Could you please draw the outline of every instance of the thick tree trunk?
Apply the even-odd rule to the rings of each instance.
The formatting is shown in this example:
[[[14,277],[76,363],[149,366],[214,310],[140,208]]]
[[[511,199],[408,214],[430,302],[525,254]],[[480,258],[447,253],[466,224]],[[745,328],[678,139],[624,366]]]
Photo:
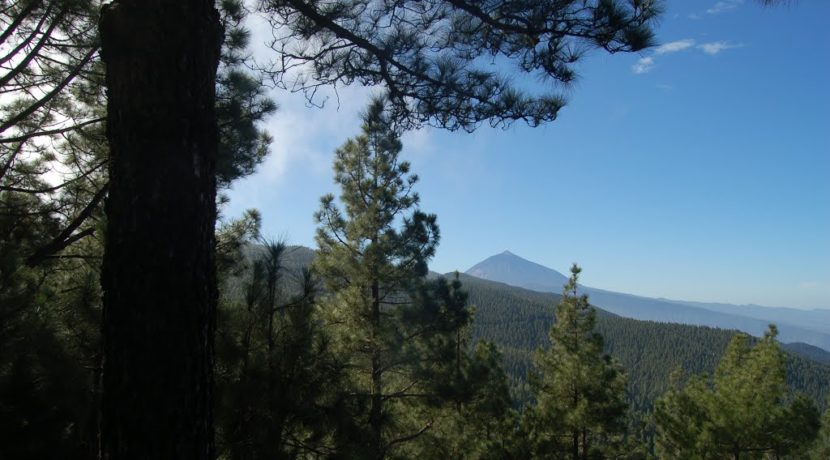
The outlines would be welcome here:
[[[107,224],[102,283],[104,294],[103,336],[104,348],[101,421],[101,457],[107,459],[213,459],[212,383],[214,318],[217,299],[214,260],[215,192],[215,161],[218,139],[215,115],[215,82],[222,32],[213,0],[120,0],[104,8],[100,29],[108,99],[107,134],[110,145],[110,191],[106,204]]]

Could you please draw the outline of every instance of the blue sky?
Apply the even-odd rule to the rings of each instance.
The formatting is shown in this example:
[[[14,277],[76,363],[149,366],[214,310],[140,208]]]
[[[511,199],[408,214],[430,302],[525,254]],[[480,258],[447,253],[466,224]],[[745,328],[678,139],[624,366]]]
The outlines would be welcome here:
[[[638,54],[614,55],[594,53],[579,66],[580,80],[568,91],[569,103],[554,123],[537,128],[516,125],[506,130],[484,127],[472,134],[426,129],[406,134],[403,155],[421,178],[418,188],[424,211],[437,213],[443,239],[431,267],[442,272],[461,270],[505,249],[565,273],[571,261],[583,265],[583,282],[590,286],[653,297],[812,308],[830,308],[830,27],[830,2],[806,0],[766,9],[754,1],[667,1],[667,10],[656,31],[660,46]],[[267,124],[275,139],[271,155],[255,174],[234,185],[224,215],[233,218],[249,207],[261,209],[265,234],[287,238],[290,243],[313,246],[313,215],[322,194],[335,191],[331,170],[332,151],[359,130],[358,112],[364,107],[371,90],[349,87],[331,96],[324,109],[307,108],[301,95],[273,93],[281,109]]]

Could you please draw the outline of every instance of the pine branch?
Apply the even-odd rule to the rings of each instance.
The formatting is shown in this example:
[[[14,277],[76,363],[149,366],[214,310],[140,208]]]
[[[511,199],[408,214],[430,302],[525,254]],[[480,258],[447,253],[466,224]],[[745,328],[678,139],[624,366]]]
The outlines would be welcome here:
[[[418,431],[409,435],[397,438],[390,441],[386,444],[384,450],[388,450],[390,448],[394,445],[412,440],[420,436],[432,427],[433,421],[430,421],[422,428]]]
[[[12,137],[4,138],[0,138],[0,144],[19,142],[24,142],[36,137],[63,134],[70,132],[75,131],[90,125],[106,121],[106,117],[100,117],[66,127],[50,130],[46,130],[36,131],[29,133]]]
[[[9,128],[19,123],[30,115],[38,110],[55,97],[71,82],[92,59],[99,49],[95,47],[88,52],[77,66],[69,73],[65,79],[42,98],[24,110],[0,125],[0,133],[4,132]]]
[[[63,231],[50,242],[38,250],[26,260],[26,264],[30,267],[36,266],[51,256],[64,249],[73,243],[87,236],[94,234],[94,228],[88,228],[74,235],[73,232],[85,222],[91,215],[106,195],[108,189],[108,185],[104,185],[93,197],[91,201],[87,205]]]

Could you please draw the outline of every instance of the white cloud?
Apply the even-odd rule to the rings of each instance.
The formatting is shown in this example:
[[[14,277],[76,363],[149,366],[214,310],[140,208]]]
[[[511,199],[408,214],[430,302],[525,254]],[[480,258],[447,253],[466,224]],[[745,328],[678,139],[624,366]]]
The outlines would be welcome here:
[[[716,42],[711,42],[702,44],[697,47],[707,54],[711,55],[715,55],[727,49],[739,48],[744,45],[738,44],[731,44],[725,41],[718,41]]]
[[[663,44],[654,49],[654,55],[660,55],[678,52],[691,48],[695,45],[695,41],[692,39],[683,39]]]
[[[652,56],[641,57],[632,67],[632,71],[636,74],[642,74],[647,73],[653,69],[655,65],[655,61],[654,56],[664,55],[683,51],[694,47],[695,43],[694,39],[682,39],[663,44],[655,48]]]
[[[654,64],[654,59],[651,57],[643,57],[636,62],[632,67],[632,71],[636,74],[643,74],[649,72],[653,68]]]
[[[660,56],[675,53],[692,49],[697,49],[709,55],[716,55],[727,49],[742,48],[743,44],[736,44],[725,41],[717,41],[704,43],[697,45],[695,39],[683,39],[666,43],[655,48],[652,55],[640,58],[632,67],[632,71],[636,74],[644,74],[650,72],[656,65],[655,56]]]
[[[723,0],[718,2],[705,11],[708,14],[714,15],[734,10],[744,3],[744,0]]]

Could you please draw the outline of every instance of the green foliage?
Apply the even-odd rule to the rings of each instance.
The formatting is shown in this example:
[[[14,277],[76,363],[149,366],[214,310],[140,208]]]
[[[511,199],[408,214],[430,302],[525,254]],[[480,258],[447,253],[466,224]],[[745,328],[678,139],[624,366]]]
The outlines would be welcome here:
[[[502,358],[495,344],[483,341],[477,342],[473,348],[469,348],[469,324],[465,324],[447,329],[447,334],[431,345],[434,350],[443,350],[433,363],[434,370],[427,373],[433,383],[434,403],[421,409],[425,417],[431,418],[433,424],[419,439],[402,448],[398,455],[404,458],[497,459],[509,457],[515,450],[514,435],[518,420],[512,407],[507,378],[501,364]],[[458,312],[466,306],[467,294],[461,290],[461,284],[457,277],[449,284],[441,277],[434,283],[438,288],[434,298]],[[455,340],[439,340],[455,333]]]
[[[347,393],[352,395],[350,409],[358,430],[350,435],[352,442],[343,448],[350,457],[382,458],[404,443],[415,439],[431,427],[433,421],[418,415],[422,408],[432,402],[434,377],[439,374],[437,369],[453,348],[454,329],[463,327],[468,316],[463,304],[445,285],[426,283],[427,262],[432,256],[438,241],[436,218],[417,209],[419,197],[412,189],[418,178],[409,174],[409,164],[398,159],[401,143],[384,110],[384,101],[374,100],[364,117],[362,134],[348,141],[336,152],[334,166],[336,183],[340,186],[345,215],[340,211],[331,194],[321,198],[321,209],[315,216],[318,225],[317,240],[320,249],[314,265],[325,284],[328,294],[324,301],[327,322],[331,323],[338,357],[349,370]]]
[[[220,187],[227,187],[235,179],[249,175],[254,172],[255,167],[261,163],[268,152],[268,148],[272,140],[271,136],[261,128],[261,122],[276,111],[277,107],[273,100],[266,96],[261,74],[245,71],[251,60],[247,54],[250,33],[243,25],[247,12],[241,0],[221,0],[218,4],[222,19],[225,35],[217,78],[216,109],[220,140],[217,162],[217,180]]]
[[[624,434],[626,406],[624,399],[626,382],[621,368],[603,353],[602,336],[595,332],[596,312],[589,304],[587,296],[577,294],[577,284],[580,268],[575,265],[571,268],[571,276],[565,287],[562,299],[556,307],[556,321],[550,331],[550,348],[537,351],[534,369],[529,378],[535,397],[535,404],[525,410],[523,428],[527,433],[534,457],[583,459],[611,457],[614,453],[615,438]]]
[[[260,3],[260,9],[280,34],[270,46],[278,55],[271,70],[278,84],[305,90],[312,101],[319,86],[357,83],[368,85],[384,84],[389,93],[393,118],[407,125],[427,123],[452,129],[472,129],[485,120],[496,126],[521,119],[532,125],[554,120],[565,100],[555,86],[572,84],[576,76],[574,65],[592,48],[613,52],[639,51],[653,43],[652,23],[660,12],[660,3],[656,1],[560,0],[506,0],[490,2],[431,0],[385,2],[377,0],[341,0],[325,2],[303,2],[291,0],[265,0]],[[493,60],[514,65],[518,72],[536,74],[550,85],[515,85],[509,77],[488,64]]]
[[[331,353],[328,338],[317,319],[316,286],[309,270],[291,271],[282,264],[287,248],[283,243],[267,243],[261,252],[254,254],[242,276],[242,296],[225,296],[220,304],[217,337],[217,404],[220,457],[232,459],[265,458],[292,458],[332,449],[333,440],[329,433],[336,424],[338,393],[333,391],[342,375],[342,367]]]
[[[815,441],[809,452],[811,460],[825,460],[830,457],[830,404],[828,404],[829,409],[825,409],[821,422],[821,428]]]
[[[732,339],[712,378],[705,375],[693,377],[685,386],[669,390],[657,403],[655,413],[657,428],[657,451],[664,458],[692,459],[701,458],[757,458],[766,454],[778,456],[802,452],[812,441],[818,431],[818,414],[813,403],[802,396],[789,396],[786,380],[784,356],[775,340],[777,331],[771,325],[769,333],[752,347],[747,335],[739,334]]]
[[[472,360],[485,359],[475,365],[488,368],[486,379],[478,383],[483,386],[476,389],[477,396],[466,404],[450,405],[431,411],[433,426],[416,442],[405,447],[401,453],[401,458],[493,459],[510,458],[515,449],[515,428],[517,424],[517,415],[510,407],[511,403],[504,376],[492,371],[499,368],[499,364],[482,355],[498,352],[492,345],[483,344],[475,349]]]
[[[418,210],[418,196],[412,189],[418,178],[409,174],[409,164],[397,159],[402,146],[381,100],[373,101],[364,117],[363,133],[336,151],[334,170],[345,215],[335,203],[333,196],[325,196],[316,218],[319,226],[317,239],[320,249],[314,265],[328,289],[322,305],[338,358],[348,371],[342,392],[346,395],[349,426],[339,428],[349,442],[338,446],[338,454],[351,458],[433,458],[444,456],[455,458],[493,458],[505,456],[516,424],[506,378],[500,364],[501,356],[492,344],[480,343],[471,349],[469,324],[473,317],[459,279],[427,279],[427,261],[433,256],[439,233],[434,217]]]
[[[101,312],[97,308],[98,293],[96,271],[88,269],[82,260],[53,261],[40,267],[28,267],[25,261],[35,248],[52,238],[58,229],[57,221],[41,211],[48,206],[31,195],[11,192],[0,192],[0,457],[27,459],[58,458],[90,458],[95,452],[97,431],[93,371],[97,368],[98,346],[95,326]]]

